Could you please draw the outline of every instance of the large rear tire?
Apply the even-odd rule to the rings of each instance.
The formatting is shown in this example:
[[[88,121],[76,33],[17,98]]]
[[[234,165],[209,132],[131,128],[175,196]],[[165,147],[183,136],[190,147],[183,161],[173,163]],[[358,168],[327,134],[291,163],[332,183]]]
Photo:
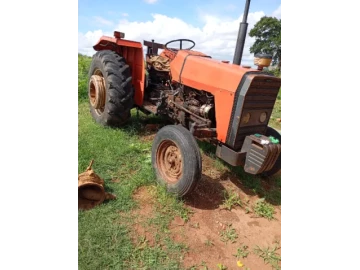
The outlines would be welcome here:
[[[263,173],[262,175],[266,177],[269,177],[275,174],[281,170],[281,152],[280,154],[274,165],[270,170]],[[279,132],[272,128],[268,126],[267,129],[266,133],[265,135],[269,137],[270,136],[275,137],[273,138],[278,139],[280,144],[281,144],[281,135]]]
[[[90,105],[90,112],[95,121],[100,124],[106,126],[118,127],[126,123],[126,122],[130,117],[130,111],[133,106],[133,101],[134,93],[130,68],[126,63],[125,59],[114,52],[109,50],[104,50],[96,53],[93,57],[89,72],[89,76],[88,93]]]
[[[166,186],[168,191],[181,197],[191,192],[195,188],[198,181],[201,177],[202,167],[202,160],[198,145],[195,139],[188,130],[181,126],[170,125],[163,128],[156,134],[152,147],[152,164],[155,171],[158,182]]]

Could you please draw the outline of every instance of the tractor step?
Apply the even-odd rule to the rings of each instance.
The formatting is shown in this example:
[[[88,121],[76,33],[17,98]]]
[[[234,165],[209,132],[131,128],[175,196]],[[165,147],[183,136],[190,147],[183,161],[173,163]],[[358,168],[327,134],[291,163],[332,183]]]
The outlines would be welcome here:
[[[157,106],[152,103],[148,101],[144,101],[143,104],[142,108],[143,107],[146,110],[154,114],[158,113],[157,112]]]

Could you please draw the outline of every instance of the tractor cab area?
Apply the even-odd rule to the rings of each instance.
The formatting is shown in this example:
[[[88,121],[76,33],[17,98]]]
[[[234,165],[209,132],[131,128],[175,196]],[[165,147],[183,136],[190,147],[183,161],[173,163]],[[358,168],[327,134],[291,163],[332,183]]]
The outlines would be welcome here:
[[[146,63],[151,67],[158,71],[165,71],[170,72],[170,62],[175,58],[178,51],[183,50],[190,50],[195,47],[195,42],[191,40],[187,39],[178,39],[176,40],[172,40],[164,44],[159,43],[155,43],[154,40],[150,41],[144,41],[143,44],[147,47],[146,54]],[[179,48],[170,47],[167,45],[174,43],[179,42]],[[189,46],[184,46],[187,42],[192,44]],[[164,50],[160,53],[159,55],[159,50]]]

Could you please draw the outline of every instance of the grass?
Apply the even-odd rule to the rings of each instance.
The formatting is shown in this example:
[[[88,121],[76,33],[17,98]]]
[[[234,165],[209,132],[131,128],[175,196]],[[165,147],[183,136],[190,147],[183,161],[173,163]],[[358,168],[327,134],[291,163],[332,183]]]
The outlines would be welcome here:
[[[276,129],[281,130],[281,121],[280,123],[277,119],[281,118],[281,87],[277,97],[273,110],[272,114],[270,118],[269,125]]]
[[[242,207],[242,202],[239,195],[235,192],[231,190],[230,191],[224,190],[224,201],[222,206],[226,209],[232,211],[230,210],[236,206],[238,206]]]
[[[261,248],[258,246],[255,247],[254,252],[257,255],[261,258],[263,259],[265,264],[269,264],[273,267],[271,268],[277,270],[281,269],[280,262],[281,262],[281,258],[279,254],[276,253],[280,246],[276,245],[272,248],[269,247]]]
[[[265,202],[264,199],[259,199],[256,203],[254,207],[254,211],[258,216],[263,217],[264,217],[270,220],[274,218],[273,216],[275,211],[273,206],[268,203]]]
[[[235,243],[237,238],[238,238],[238,234],[237,234],[235,229],[230,227],[233,225],[229,224],[226,227],[226,229],[220,232],[220,238],[222,242],[228,243],[230,241],[231,243]]]
[[[86,100],[87,96],[88,73],[89,67],[91,63],[91,57],[86,56],[79,54],[78,55],[78,98],[79,102],[84,101]]]
[[[151,142],[141,141],[139,133],[143,126],[145,116],[141,114],[138,119],[132,111],[133,116],[129,124],[121,129],[104,128],[95,123],[90,116],[86,93],[87,83],[87,70],[92,59],[79,55],[79,76],[78,135],[78,173],[83,172],[89,164],[90,160],[94,159],[93,170],[105,180],[105,190],[118,196],[116,200],[107,201],[91,210],[78,212],[78,268],[87,270],[98,269],[181,269],[180,263],[187,249],[184,244],[172,241],[169,236],[168,225],[176,215],[187,221],[191,213],[185,208],[182,201],[167,193],[163,187],[157,185],[151,165]],[[157,230],[154,245],[149,245],[148,241],[141,235],[135,240],[130,237],[133,229],[133,221],[129,223],[123,217],[137,207],[137,203],[132,196],[137,187],[155,185],[154,191],[156,215],[146,222],[156,225]],[[151,118],[145,117],[151,121],[157,121]]]
[[[224,265],[220,263],[218,264],[217,265],[218,269],[221,270],[227,270],[228,268]]]
[[[211,240],[207,239],[206,241],[205,239],[205,245],[208,246],[214,246],[214,244]]]
[[[248,247],[247,245],[243,245],[237,249],[237,253],[232,256],[234,256],[238,259],[246,258],[250,252],[248,251]]]
[[[189,270],[207,270],[209,269],[206,264],[206,262],[202,261],[202,263],[201,264],[197,264],[192,266],[186,269]]]

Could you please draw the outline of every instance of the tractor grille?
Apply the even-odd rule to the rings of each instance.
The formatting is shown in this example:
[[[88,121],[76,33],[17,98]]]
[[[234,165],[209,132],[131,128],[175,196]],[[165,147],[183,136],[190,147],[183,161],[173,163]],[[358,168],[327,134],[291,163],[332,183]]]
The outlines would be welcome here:
[[[265,134],[280,86],[280,79],[275,77],[259,73],[255,74],[245,75],[237,90],[234,105],[232,117],[229,129],[230,133],[228,136],[227,144],[237,151],[239,151],[244,143],[245,137],[256,133]],[[261,123],[260,119],[262,114],[264,115],[265,112],[266,116]],[[248,122],[243,120],[248,117]]]

